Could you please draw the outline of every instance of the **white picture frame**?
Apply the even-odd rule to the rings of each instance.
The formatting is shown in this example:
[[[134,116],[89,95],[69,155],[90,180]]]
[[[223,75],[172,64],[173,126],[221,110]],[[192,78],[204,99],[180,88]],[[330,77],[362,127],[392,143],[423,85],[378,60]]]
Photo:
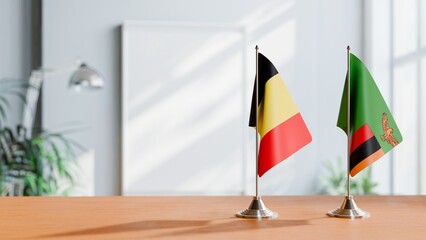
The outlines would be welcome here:
[[[246,36],[244,28],[227,24],[126,21],[122,26],[122,87],[121,91],[122,151],[122,195],[238,195],[244,193],[245,184],[245,159],[248,121],[246,71]]]

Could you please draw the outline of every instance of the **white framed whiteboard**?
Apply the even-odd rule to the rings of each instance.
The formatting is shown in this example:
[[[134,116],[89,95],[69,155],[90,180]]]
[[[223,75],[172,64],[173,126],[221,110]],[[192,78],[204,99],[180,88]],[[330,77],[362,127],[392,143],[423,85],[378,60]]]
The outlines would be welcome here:
[[[247,127],[247,111],[243,100],[247,97],[245,92],[246,64],[245,50],[246,46],[245,31],[242,27],[217,24],[146,22],[125,22],[122,27],[122,179],[122,195],[231,195],[242,194],[244,190],[244,161],[245,143],[244,132]]]

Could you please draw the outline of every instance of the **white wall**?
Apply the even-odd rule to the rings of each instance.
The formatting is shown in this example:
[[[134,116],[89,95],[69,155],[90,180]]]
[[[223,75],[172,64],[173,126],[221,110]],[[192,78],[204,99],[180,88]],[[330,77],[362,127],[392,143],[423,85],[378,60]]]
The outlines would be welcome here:
[[[106,87],[101,91],[76,94],[67,90],[67,77],[58,77],[44,83],[43,108],[43,125],[48,127],[76,120],[89,126],[89,130],[75,134],[74,138],[88,148],[94,150],[95,162],[95,195],[114,195],[120,193],[120,83],[121,79],[120,58],[120,25],[126,20],[189,21],[239,24],[247,27],[250,45],[259,44],[263,53],[271,59],[281,73],[312,133],[313,142],[291,158],[273,169],[261,179],[261,194],[312,194],[316,189],[321,162],[328,159],[335,160],[336,156],[344,156],[345,148],[345,135],[335,125],[338,112],[346,67],[346,47],[349,43],[355,53],[362,57],[362,1],[315,0],[283,1],[240,0],[230,1],[198,1],[192,0],[174,1],[170,0],[152,1],[124,0],[83,0],[67,1],[45,0],[43,4],[43,62],[45,66],[59,66],[72,62],[78,55],[101,72],[106,80]],[[248,65],[251,70],[250,79],[254,76],[254,64],[251,60]],[[248,186],[254,186],[249,181]]]
[[[426,67],[421,68],[421,37],[417,35],[416,29],[421,32],[421,28],[415,27],[421,22],[417,15],[424,16],[426,9],[415,10],[417,1],[394,1],[392,7],[392,1],[379,0],[367,2],[365,6],[367,19],[365,28],[366,48],[368,55],[368,63],[373,76],[390,108],[403,137],[403,142],[394,149],[375,165],[374,177],[379,181],[378,193],[402,195],[425,194],[426,190],[425,186],[426,168],[424,162],[425,151],[424,143],[426,138],[425,129],[422,124],[426,114],[424,108],[426,101],[423,94],[426,90],[424,82],[425,77],[420,74],[426,71]],[[423,0],[418,3],[425,3]],[[424,33],[426,28],[422,28]]]
[[[30,15],[30,0],[1,0],[0,3],[0,79],[7,78],[19,79],[23,80],[28,78],[31,70],[31,50]],[[20,122],[22,111],[22,103],[16,99],[11,98],[11,111],[9,111],[7,124],[11,127]]]
[[[366,2],[365,9],[366,11],[365,32],[364,36],[365,40],[365,57],[366,63],[378,86],[386,102],[391,104],[391,97],[392,93],[391,88],[391,48],[391,41],[390,34],[391,30],[390,26],[391,18],[391,2],[386,0],[379,0]],[[394,151],[400,147],[400,146],[385,156],[374,164],[374,179],[379,184],[377,190],[379,194],[393,194],[392,184],[393,178],[391,163],[391,157]],[[393,114],[394,118],[399,116]]]

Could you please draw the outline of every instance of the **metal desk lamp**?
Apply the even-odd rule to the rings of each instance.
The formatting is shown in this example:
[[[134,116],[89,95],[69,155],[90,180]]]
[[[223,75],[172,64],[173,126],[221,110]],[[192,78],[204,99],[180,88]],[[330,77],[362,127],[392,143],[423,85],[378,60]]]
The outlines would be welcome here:
[[[54,69],[50,68],[39,68],[32,71],[29,81],[31,88],[27,90],[26,100],[27,98],[27,103],[24,108],[23,117],[23,125],[27,130],[27,136],[31,136],[34,120],[35,115],[37,108],[37,104],[41,87],[44,80],[47,77],[68,71],[72,71],[71,76],[69,82],[69,88],[79,91],[83,89],[99,89],[103,88],[104,84],[104,80],[100,74],[95,70],[84,63],[78,60],[75,66]]]
[[[99,73],[92,68],[90,68],[87,64],[83,63],[81,63],[78,68],[74,71],[70,79],[69,83],[69,87],[74,89],[76,90],[80,90],[81,88],[92,89],[99,89],[103,87],[104,86],[104,82],[103,78],[99,75]]]

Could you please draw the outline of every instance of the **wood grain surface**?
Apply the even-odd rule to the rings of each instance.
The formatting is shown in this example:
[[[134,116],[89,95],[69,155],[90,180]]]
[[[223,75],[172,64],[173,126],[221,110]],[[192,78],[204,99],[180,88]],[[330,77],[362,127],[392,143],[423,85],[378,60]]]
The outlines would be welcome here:
[[[270,220],[250,220],[233,217],[236,212],[248,207],[252,197],[186,197],[13,197],[0,197],[0,239],[354,239],[358,240],[371,239],[426,239],[426,196],[356,196],[355,199],[359,207],[371,213],[371,217],[367,219],[350,220],[326,217],[326,212],[339,206],[344,197],[340,196],[286,196],[262,197],[265,203],[270,209],[279,212],[278,218]]]

